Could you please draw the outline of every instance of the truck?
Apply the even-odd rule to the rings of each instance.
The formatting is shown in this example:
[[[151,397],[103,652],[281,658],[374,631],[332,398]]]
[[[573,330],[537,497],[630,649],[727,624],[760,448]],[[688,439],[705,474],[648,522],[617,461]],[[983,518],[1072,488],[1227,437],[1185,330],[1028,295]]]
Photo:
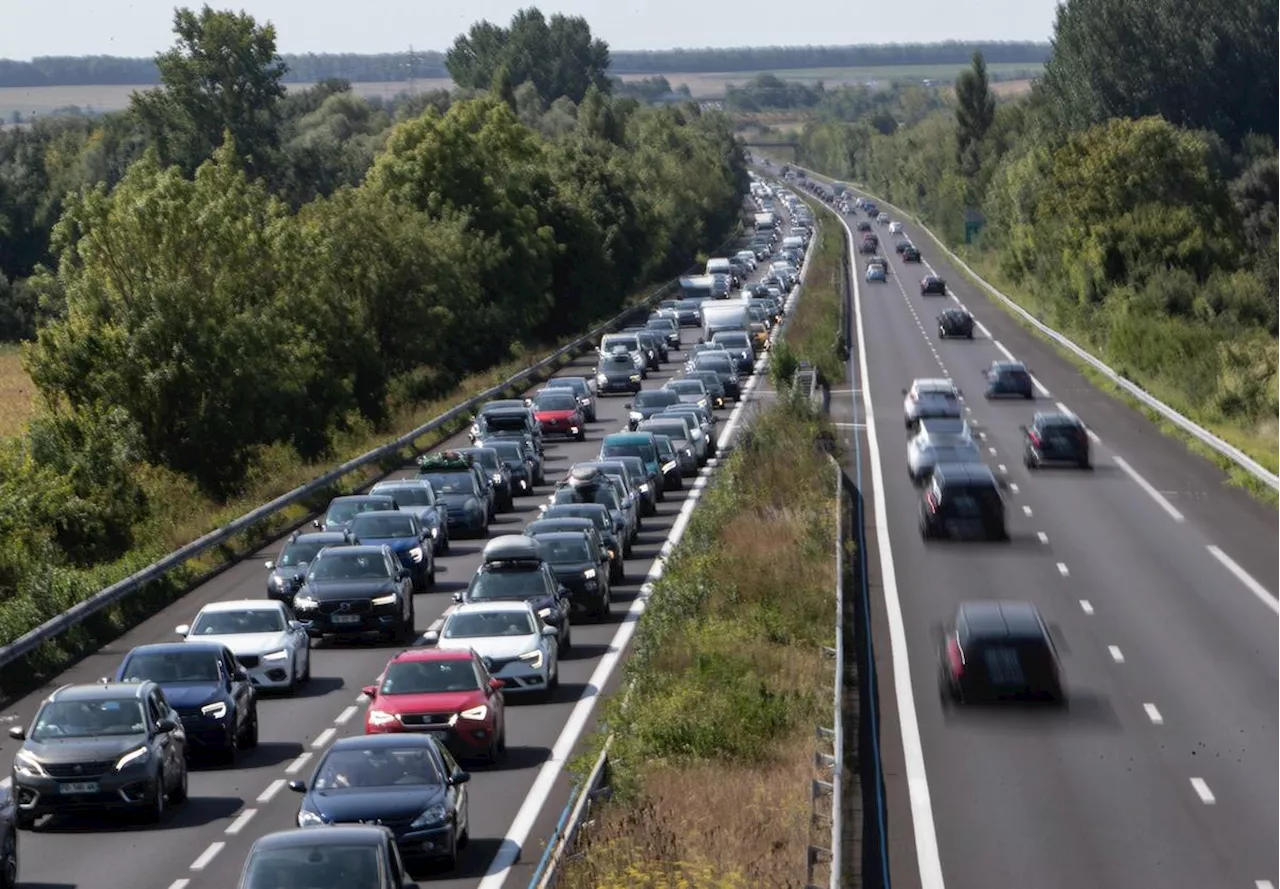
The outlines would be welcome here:
[[[745,299],[733,299],[711,304],[704,304],[702,311],[702,340],[709,343],[716,332],[731,330],[748,330],[750,319],[748,313],[749,302]]]
[[[770,212],[755,213],[755,229],[757,232],[772,231],[776,228],[776,219],[774,214]]]

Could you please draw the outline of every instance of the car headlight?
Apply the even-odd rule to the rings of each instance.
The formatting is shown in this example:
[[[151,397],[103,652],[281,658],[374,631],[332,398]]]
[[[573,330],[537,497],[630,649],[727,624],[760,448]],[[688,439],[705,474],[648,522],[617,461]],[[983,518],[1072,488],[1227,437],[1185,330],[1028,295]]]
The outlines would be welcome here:
[[[141,746],[126,753],[118,759],[114,766],[117,771],[133,765],[140,765],[145,763],[151,754],[149,748],[145,746]]]
[[[700,441],[703,437],[703,432],[699,429],[692,429],[692,436],[694,441]]]
[[[297,823],[299,827],[307,827],[323,825],[326,821],[323,816],[309,809],[303,808],[299,810],[297,817]]]
[[[284,577],[280,575],[271,575],[270,582],[273,587],[280,588],[284,588],[286,585],[286,581]]]
[[[584,579],[589,580],[595,579],[597,575],[597,569],[593,567],[585,570],[584,573]]]
[[[679,467],[677,461],[670,461],[663,464],[662,468],[663,474],[674,470]]]
[[[46,773],[38,760],[32,755],[25,750],[20,749],[15,755],[14,764],[15,770],[21,775],[29,777],[46,777]]]
[[[492,474],[492,482],[495,484],[500,484],[502,481],[502,477],[501,473],[496,472]]]
[[[371,605],[375,606],[392,605],[397,602],[397,596],[394,592],[383,596],[373,598],[371,601]]]
[[[684,456],[692,458],[693,456],[693,452],[691,448],[685,448],[683,450]]]
[[[602,373],[597,375],[597,382],[603,385],[607,385],[610,379],[604,374]]]
[[[629,419],[633,421],[639,421],[643,420],[643,415],[639,412],[635,411],[631,411],[629,414]]]
[[[649,483],[645,482],[639,485],[639,491],[642,493],[648,493],[650,489]]]
[[[607,549],[606,551],[609,559],[612,560],[616,558],[617,554],[616,550],[612,549]]]
[[[578,400],[580,405],[585,406],[590,406],[590,398],[584,397],[580,397]]]
[[[424,556],[424,552],[422,546],[416,546],[407,551],[413,563],[417,563],[421,562]]]
[[[543,652],[539,649],[534,651],[528,652],[519,656],[519,659],[527,663],[533,669],[537,670],[542,668],[544,660]]]
[[[479,705],[479,706],[462,711],[458,714],[461,719],[477,721],[482,721],[487,717],[488,709],[486,705]]]
[[[294,611],[304,611],[313,610],[319,607],[319,602],[313,597],[305,595],[299,595],[294,597]]]
[[[639,374],[632,374],[630,377],[630,382],[637,383],[641,381],[641,378]]]
[[[368,713],[367,721],[372,725],[377,726],[387,725],[399,721],[399,715],[385,711],[376,709],[371,709]]]
[[[550,616],[552,612],[552,607],[545,607],[536,612],[539,617],[544,619]]]
[[[707,408],[708,404],[706,398],[700,398],[696,405],[702,408]]]
[[[226,716],[228,709],[225,702],[214,702],[201,707],[201,714],[215,720],[220,720]]]
[[[443,804],[436,804],[429,807],[411,823],[410,827],[420,829],[439,825],[446,821],[448,817],[448,808]]]
[[[432,539],[438,538],[439,534],[439,526],[434,526],[430,528],[430,535]]]

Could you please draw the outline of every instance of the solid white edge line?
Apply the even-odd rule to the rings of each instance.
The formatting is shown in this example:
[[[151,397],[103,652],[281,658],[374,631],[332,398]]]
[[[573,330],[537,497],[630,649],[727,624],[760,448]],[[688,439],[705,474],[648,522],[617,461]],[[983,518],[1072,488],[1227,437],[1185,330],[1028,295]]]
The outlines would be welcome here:
[[[1117,455],[1113,457],[1115,463],[1152,499],[1175,521],[1180,523],[1185,521],[1184,515],[1171,504],[1161,493],[1142,476],[1123,458]]]
[[[222,841],[217,841],[210,844],[197,858],[190,866],[190,870],[202,870],[226,847],[226,842]]]
[[[1259,582],[1250,575],[1221,549],[1215,545],[1207,545],[1207,550],[1254,595],[1260,601],[1274,612],[1280,615],[1280,602]]]
[[[1191,777],[1190,782],[1197,795],[1205,805],[1214,805],[1216,802],[1216,798],[1203,778],[1197,777]]]
[[[850,256],[854,316],[857,332],[859,386],[862,390],[863,411],[873,488],[872,497],[877,547],[881,571],[886,620],[889,632],[894,684],[907,778],[907,785],[921,889],[945,889],[919,723],[915,703],[903,611],[897,585],[885,498],[885,487],[869,377],[865,328],[863,318],[859,277],[854,259]],[[853,244],[853,235],[844,219],[838,218]]]
[[[274,779],[267,787],[256,799],[256,802],[260,804],[266,804],[270,802],[287,783],[286,779]]]
[[[246,809],[240,813],[230,825],[225,829],[224,834],[233,836],[239,834],[257,813],[257,809]]]

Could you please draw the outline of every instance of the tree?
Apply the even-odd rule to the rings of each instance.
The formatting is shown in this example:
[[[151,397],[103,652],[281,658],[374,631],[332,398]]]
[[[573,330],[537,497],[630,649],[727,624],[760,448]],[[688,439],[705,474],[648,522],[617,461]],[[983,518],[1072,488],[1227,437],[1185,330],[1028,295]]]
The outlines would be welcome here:
[[[278,141],[279,102],[285,91],[282,81],[286,68],[276,54],[275,28],[271,25],[259,26],[249,14],[213,10],[206,4],[198,14],[184,7],[174,11],[175,47],[155,57],[163,88],[133,94],[130,107],[145,129],[163,164],[177,164],[188,176],[222,144],[224,132],[230,131],[249,171],[262,172],[270,167]]]
[[[502,64],[497,68],[490,87],[490,91],[510,107],[513,111],[517,110],[517,101],[515,93],[515,86],[511,79],[510,73],[506,65]]]
[[[486,21],[477,22],[466,35],[460,35],[445,56],[445,63],[450,75],[459,86],[479,90],[492,88],[500,68],[505,67],[511,83],[517,87],[526,82],[533,83],[544,103],[548,104],[563,96],[578,104],[592,86],[605,93],[611,90],[607,72],[610,62],[609,49],[604,41],[593,38],[585,18],[555,14],[549,20],[535,7],[517,11],[506,29]]]
[[[991,90],[985,61],[981,53],[974,53],[970,68],[960,73],[955,82],[956,106],[956,142],[957,156],[962,173],[969,178],[976,175],[981,165],[981,146],[995,119],[996,103]]]

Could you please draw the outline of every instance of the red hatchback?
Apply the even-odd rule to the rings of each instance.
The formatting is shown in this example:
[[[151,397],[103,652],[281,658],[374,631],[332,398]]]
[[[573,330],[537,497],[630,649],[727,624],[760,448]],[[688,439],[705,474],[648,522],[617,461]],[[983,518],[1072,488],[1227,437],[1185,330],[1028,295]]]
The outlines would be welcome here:
[[[586,439],[585,420],[579,401],[571,390],[563,389],[543,389],[532,398],[530,405],[544,435],[563,435],[582,441]]]
[[[446,651],[429,648],[416,648],[401,652],[388,663],[377,683],[363,688],[364,694],[370,698],[365,727],[365,734],[423,732],[436,734],[458,758],[483,758],[496,763],[506,750],[504,701],[501,681],[492,678],[479,658],[472,651]]]

